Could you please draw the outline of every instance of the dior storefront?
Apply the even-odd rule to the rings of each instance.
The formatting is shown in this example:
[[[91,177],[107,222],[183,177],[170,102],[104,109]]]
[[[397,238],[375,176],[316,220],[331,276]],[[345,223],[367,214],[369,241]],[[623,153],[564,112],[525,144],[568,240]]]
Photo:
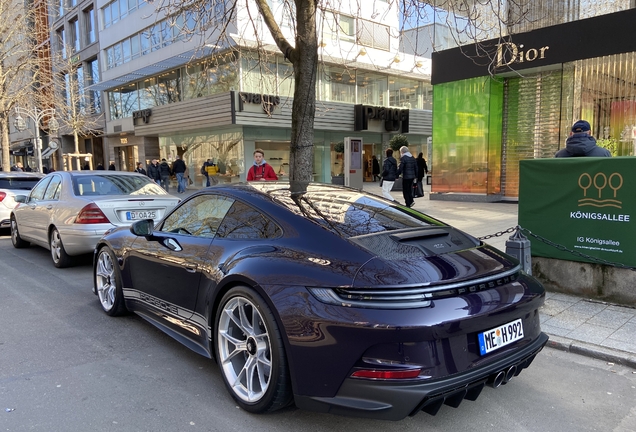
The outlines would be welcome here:
[[[622,11],[512,35],[503,40],[490,40],[479,45],[481,56],[475,50],[475,46],[441,51],[433,54],[432,82],[435,94],[433,124],[433,192],[439,192],[440,199],[453,194],[468,194],[488,200],[514,199],[518,196],[520,159],[550,158],[564,145],[572,124],[579,119],[589,120],[599,144],[611,150],[614,156],[633,155],[636,147],[636,43],[632,26],[636,19],[636,9]],[[472,49],[472,59],[465,55]]]

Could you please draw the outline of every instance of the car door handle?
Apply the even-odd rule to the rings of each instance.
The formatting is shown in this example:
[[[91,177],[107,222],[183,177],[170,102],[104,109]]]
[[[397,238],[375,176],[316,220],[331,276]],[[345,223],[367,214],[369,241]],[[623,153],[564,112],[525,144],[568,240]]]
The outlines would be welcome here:
[[[50,204],[46,206],[47,211],[48,210],[50,210],[54,207]]]
[[[189,263],[183,263],[182,265],[186,270],[187,271],[191,273],[195,273],[198,267],[198,265],[197,264]]]

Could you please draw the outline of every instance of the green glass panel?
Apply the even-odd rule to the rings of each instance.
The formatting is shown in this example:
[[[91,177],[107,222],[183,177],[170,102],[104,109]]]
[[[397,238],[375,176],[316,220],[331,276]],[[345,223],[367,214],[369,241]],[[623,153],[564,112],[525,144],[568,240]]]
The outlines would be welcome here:
[[[489,77],[482,77],[472,79],[441,84],[434,86],[433,117],[433,177],[432,192],[495,193],[499,191],[496,174],[500,169],[501,141],[501,127],[503,96],[503,85]],[[489,188],[489,180],[494,182]],[[488,174],[492,167],[493,174]]]

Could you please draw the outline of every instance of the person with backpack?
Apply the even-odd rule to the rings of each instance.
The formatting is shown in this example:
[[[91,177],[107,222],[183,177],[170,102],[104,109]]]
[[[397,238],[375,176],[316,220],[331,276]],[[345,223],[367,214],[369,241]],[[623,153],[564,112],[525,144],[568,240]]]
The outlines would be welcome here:
[[[208,159],[201,168],[201,174],[206,177],[206,187],[210,187],[212,183],[217,184],[217,180],[213,177],[217,174],[218,170],[212,159]]]
[[[247,177],[247,181],[258,181],[279,180],[273,168],[265,161],[264,157],[264,153],[262,149],[256,149],[253,154],[254,158],[254,163],[252,168],[248,170]]]

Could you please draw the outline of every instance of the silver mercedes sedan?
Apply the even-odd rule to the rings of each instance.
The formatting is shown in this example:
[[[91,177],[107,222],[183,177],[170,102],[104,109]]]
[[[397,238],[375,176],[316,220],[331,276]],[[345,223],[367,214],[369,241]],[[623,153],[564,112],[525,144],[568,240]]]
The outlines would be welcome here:
[[[141,174],[117,171],[66,171],[50,173],[34,186],[29,195],[19,195],[14,198],[19,204],[12,210],[10,222],[12,243],[15,248],[27,247],[31,243],[50,249],[54,265],[59,268],[72,266],[74,256],[92,252],[97,242],[108,230],[117,226],[129,225],[136,220],[147,219],[159,220],[177,205],[179,198],[170,195],[149,178]]]

